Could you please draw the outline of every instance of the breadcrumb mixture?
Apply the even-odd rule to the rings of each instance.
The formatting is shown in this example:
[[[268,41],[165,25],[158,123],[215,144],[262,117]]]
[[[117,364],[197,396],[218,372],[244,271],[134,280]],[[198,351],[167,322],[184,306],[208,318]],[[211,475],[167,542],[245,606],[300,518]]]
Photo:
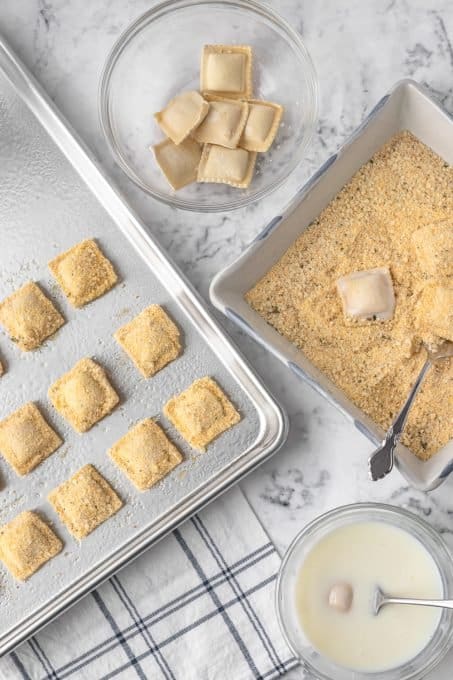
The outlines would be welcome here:
[[[272,268],[246,295],[247,302],[276,329],[293,343],[361,409],[384,429],[388,428],[406,397],[426,357],[421,341],[440,342],[434,331],[437,310],[425,308],[424,300],[432,299],[431,295],[421,295],[426,287],[440,286],[443,300],[450,299],[453,286],[453,168],[407,131],[395,136],[370,159]],[[453,437],[453,359],[446,359],[432,368],[410,414],[402,441],[421,459],[428,459]],[[394,319],[384,322],[356,322],[345,319],[335,283],[341,275],[388,265],[392,276],[396,299]],[[420,239],[412,235],[423,226],[426,238],[426,254],[435,247],[438,259],[443,265],[429,268],[420,256]],[[445,317],[445,309],[438,312],[437,326],[452,331],[452,309]],[[436,234],[435,243],[430,241],[430,231]]]

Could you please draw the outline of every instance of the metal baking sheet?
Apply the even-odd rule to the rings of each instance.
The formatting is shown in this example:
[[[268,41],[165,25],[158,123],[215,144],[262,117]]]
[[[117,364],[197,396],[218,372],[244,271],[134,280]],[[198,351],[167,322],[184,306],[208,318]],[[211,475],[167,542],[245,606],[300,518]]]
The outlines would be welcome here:
[[[63,446],[30,474],[20,479],[2,458],[0,462],[0,524],[8,521],[25,509],[37,510],[50,521],[65,544],[64,550],[26,582],[18,584],[0,565],[0,653],[5,653],[61,611],[272,454],[286,438],[285,415],[207,311],[199,297],[163,253],[67,127],[50,101],[2,40],[0,45],[0,300],[28,280],[36,280],[55,302],[68,322],[38,350],[23,354],[2,331],[0,335],[0,355],[7,369],[0,381],[0,420],[28,400],[36,401],[64,441]],[[216,440],[204,455],[191,450],[161,413],[166,400],[206,374],[215,377],[243,415],[241,422]],[[46,396],[48,386],[85,355],[96,359],[106,368],[122,404],[85,434],[79,436],[53,409]],[[185,462],[153,489],[140,494],[106,455],[107,449],[139,419],[156,415],[184,455]],[[46,499],[47,493],[89,461],[95,465],[124,499],[124,508],[80,543],[71,537]],[[115,330],[152,302],[162,304],[181,328],[185,347],[183,355],[149,380],[145,380],[111,336]],[[108,293],[81,310],[72,309],[48,272],[47,261],[86,237],[95,237],[118,271],[121,281]]]
[[[427,90],[412,80],[406,79],[397,83],[391,91],[381,99],[364,121],[337,153],[330,157],[298,193],[283,214],[273,217],[254,241],[238,259],[218,274],[213,281],[210,290],[211,300],[227,316],[236,322],[248,333],[277,356],[293,371],[329,400],[375,445],[382,441],[384,432],[346,397],[335,385],[306,358],[303,352],[281,335],[247,304],[243,296],[279,259],[300,234],[312,222],[359,169],[380,148],[394,135],[403,130],[408,130],[450,164],[453,164],[453,119],[430,96]],[[453,471],[453,440],[429,460],[424,463],[400,443],[397,450],[397,463],[401,471],[412,485],[424,490],[435,488]]]

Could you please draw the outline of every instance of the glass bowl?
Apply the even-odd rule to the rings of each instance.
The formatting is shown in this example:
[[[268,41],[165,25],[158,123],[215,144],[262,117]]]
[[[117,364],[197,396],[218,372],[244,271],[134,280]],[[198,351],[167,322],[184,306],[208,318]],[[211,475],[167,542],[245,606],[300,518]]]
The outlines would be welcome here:
[[[453,610],[442,610],[438,626],[433,636],[424,649],[408,663],[380,672],[365,672],[351,670],[338,665],[315,650],[305,636],[299,622],[296,610],[294,593],[298,571],[306,556],[312,548],[321,538],[335,529],[346,524],[361,521],[382,521],[407,531],[421,542],[430,553],[437,565],[443,582],[444,598],[453,598],[453,559],[441,536],[424,521],[407,511],[387,505],[374,503],[359,503],[338,508],[319,517],[304,528],[296,537],[288,549],[281,564],[276,587],[276,609],[281,628],[289,646],[305,668],[318,678],[325,680],[413,680],[424,678],[437,665],[453,644]]]
[[[169,0],[158,5],[135,21],[117,41],[106,62],[100,85],[99,104],[101,127],[118,164],[137,185],[155,198],[174,207],[201,212],[224,211],[243,207],[262,198],[282,184],[300,162],[312,137],[317,120],[317,80],[311,59],[298,33],[272,10],[253,0]],[[183,90],[199,89],[200,54],[205,43],[250,44],[254,52],[254,96],[283,104],[285,111],[277,137],[268,153],[259,154],[254,178],[248,189],[239,189],[219,184],[192,184],[176,192],[171,189],[148,148],[162,139],[164,135],[153,119],[153,114],[161,109],[170,99]]]

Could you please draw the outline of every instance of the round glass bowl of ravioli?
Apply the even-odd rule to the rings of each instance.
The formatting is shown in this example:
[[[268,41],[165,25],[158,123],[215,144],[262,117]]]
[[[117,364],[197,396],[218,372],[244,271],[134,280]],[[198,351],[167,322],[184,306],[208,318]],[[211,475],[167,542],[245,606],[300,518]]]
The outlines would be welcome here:
[[[435,599],[451,599],[453,592],[453,559],[441,536],[424,521],[406,510],[378,503],[360,503],[337,508],[319,517],[306,526],[296,537],[283,558],[276,585],[276,611],[283,633],[290,647],[311,676],[325,680],[417,680],[427,676],[452,646],[453,614],[451,610],[418,606],[386,605],[375,616],[373,606],[376,588],[395,596]]]
[[[201,212],[217,212],[240,208],[261,199],[282,184],[300,163],[311,140],[317,121],[318,99],[317,79],[311,59],[299,34],[272,10],[253,0],[171,0],[158,5],[135,21],[119,39],[108,58],[101,81],[99,100],[101,126],[116,161],[131,180],[153,197],[174,207]],[[181,92],[200,91],[200,61],[204,45],[250,46],[253,53],[251,99],[277,103],[283,107],[283,114],[275,140],[266,154],[258,152],[252,180],[246,188],[211,182],[194,182],[176,191],[169,184],[149,149],[166,139],[153,117]]]

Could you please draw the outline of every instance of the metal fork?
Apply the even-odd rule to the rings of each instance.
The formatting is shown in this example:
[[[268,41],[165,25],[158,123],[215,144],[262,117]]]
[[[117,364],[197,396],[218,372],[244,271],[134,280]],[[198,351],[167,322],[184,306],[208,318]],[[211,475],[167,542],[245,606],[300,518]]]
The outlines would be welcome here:
[[[453,356],[453,342],[445,341],[434,350],[425,345],[427,353],[427,358],[410,392],[406,401],[390,427],[385,438],[380,447],[371,454],[368,461],[370,478],[374,481],[381,479],[387,475],[392,469],[394,464],[394,452],[402,433],[411,407],[419,389],[428,371],[436,361]]]
[[[377,587],[373,597],[372,608],[373,614],[377,615],[382,607],[388,604],[396,604],[409,605],[426,606],[453,609],[453,600],[436,600],[418,599],[410,598],[392,597],[383,592],[379,587]]]

